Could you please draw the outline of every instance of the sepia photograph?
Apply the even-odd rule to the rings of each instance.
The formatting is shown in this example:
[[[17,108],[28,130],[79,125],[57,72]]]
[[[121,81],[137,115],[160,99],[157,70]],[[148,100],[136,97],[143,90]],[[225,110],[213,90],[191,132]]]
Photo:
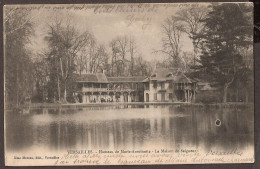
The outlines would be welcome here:
[[[255,159],[254,150],[254,68],[253,45],[253,2],[220,3],[135,3],[85,4],[51,4],[5,5],[3,13],[4,39],[4,102],[5,166],[26,166],[119,165],[185,164],[253,163]]]

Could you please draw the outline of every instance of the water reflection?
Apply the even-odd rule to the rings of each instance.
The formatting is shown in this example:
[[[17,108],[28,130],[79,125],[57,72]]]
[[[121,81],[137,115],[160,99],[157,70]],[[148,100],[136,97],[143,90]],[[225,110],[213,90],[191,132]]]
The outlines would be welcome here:
[[[240,147],[253,145],[253,109],[237,108],[228,109],[224,108],[201,108],[191,107],[169,106],[127,105],[123,106],[91,107],[86,108],[62,109],[31,109],[29,113],[21,114],[10,111],[6,111],[6,146],[8,151],[19,151],[26,150],[32,147],[45,147],[50,150],[84,149],[112,149],[125,148],[130,149],[148,147],[165,147],[190,146],[208,149],[212,147],[217,147],[225,149],[231,149],[235,147]],[[221,122],[221,126],[217,126],[215,122],[218,118]]]

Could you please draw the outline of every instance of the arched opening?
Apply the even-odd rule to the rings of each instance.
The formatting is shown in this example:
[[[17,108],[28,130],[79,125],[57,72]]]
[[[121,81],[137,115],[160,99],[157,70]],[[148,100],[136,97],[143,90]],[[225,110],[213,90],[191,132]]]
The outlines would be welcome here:
[[[108,101],[106,99],[108,98],[106,98],[107,94],[106,92],[102,92],[101,95],[101,99],[100,97],[101,103],[106,102]]]
[[[120,92],[117,92],[115,96],[116,102],[120,102],[121,94]]]
[[[109,92],[109,97],[110,95],[108,102],[114,102],[115,100],[115,93],[113,92]]]
[[[79,104],[80,103],[84,102],[83,101],[82,96],[82,94],[78,94],[77,96]]]

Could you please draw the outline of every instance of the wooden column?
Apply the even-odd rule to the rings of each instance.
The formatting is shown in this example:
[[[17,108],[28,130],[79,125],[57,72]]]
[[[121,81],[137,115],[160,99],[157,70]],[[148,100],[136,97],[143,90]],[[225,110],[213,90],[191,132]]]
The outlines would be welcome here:
[[[184,90],[183,89],[184,95],[185,103],[187,100],[186,95],[186,91]]]
[[[87,97],[85,93],[83,91],[82,99],[82,103],[86,103],[86,97]]]
[[[196,99],[195,95],[196,91],[196,82],[194,85],[194,91],[193,89],[194,92],[193,97],[193,101],[195,104],[195,99]]]
[[[195,102],[195,93],[196,93],[194,89],[193,91],[193,95],[192,100],[194,104]]]
[[[119,101],[122,102],[124,102],[124,97],[123,93],[120,93],[120,97]]]
[[[187,90],[187,95],[188,97],[187,102],[190,102],[190,97],[189,90]]]
[[[97,99],[100,104],[101,100],[101,94],[100,92],[97,98]]]
[[[113,102],[117,101],[116,100],[116,94],[115,92],[112,96]]]
[[[89,103],[89,95],[86,95],[86,103]]]
[[[128,102],[131,102],[131,93],[129,91],[128,96]]]

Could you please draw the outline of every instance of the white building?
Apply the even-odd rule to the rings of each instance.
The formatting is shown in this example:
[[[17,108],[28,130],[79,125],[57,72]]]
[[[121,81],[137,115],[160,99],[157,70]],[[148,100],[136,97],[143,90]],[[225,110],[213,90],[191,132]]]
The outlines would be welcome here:
[[[195,101],[195,95],[196,83],[191,81],[191,80],[184,75],[182,71],[180,71],[177,69],[161,68],[157,68],[152,74],[149,78],[147,78],[145,84],[146,82],[144,93],[144,97],[145,102],[190,102]]]
[[[114,102],[191,102],[195,101],[195,95],[196,83],[192,81],[183,74],[183,72],[176,70],[178,69],[157,68],[150,77],[106,77],[106,75],[102,73],[88,74],[84,74],[78,77],[76,83],[76,90],[74,94],[76,102],[85,103],[91,103]]]

